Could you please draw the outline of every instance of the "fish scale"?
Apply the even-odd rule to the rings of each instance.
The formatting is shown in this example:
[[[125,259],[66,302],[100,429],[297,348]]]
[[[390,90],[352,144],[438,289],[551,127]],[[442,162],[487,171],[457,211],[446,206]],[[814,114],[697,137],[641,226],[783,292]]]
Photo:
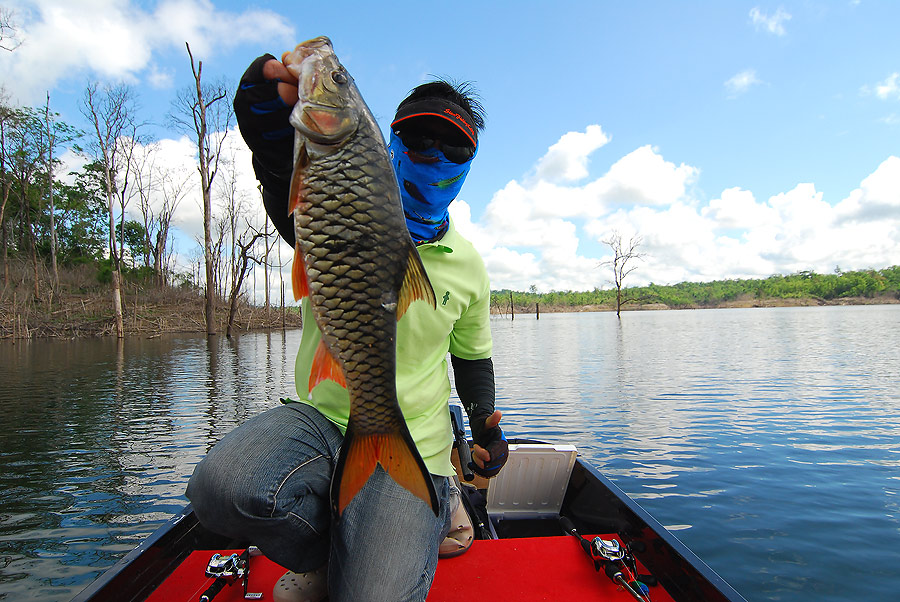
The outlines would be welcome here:
[[[295,291],[308,295],[313,315],[323,338],[314,358],[309,387],[310,392],[321,380],[332,379],[347,387],[350,403],[347,429],[332,483],[332,502],[338,516],[379,464],[399,483],[438,511],[434,484],[412,440],[396,396],[396,323],[413,299],[425,299],[435,308],[434,293],[406,227],[398,185],[381,132],[352,80],[337,60],[326,37],[302,43],[284,58],[287,68],[298,76],[300,98],[290,117],[295,129],[295,166],[291,187],[297,249],[294,274]]]

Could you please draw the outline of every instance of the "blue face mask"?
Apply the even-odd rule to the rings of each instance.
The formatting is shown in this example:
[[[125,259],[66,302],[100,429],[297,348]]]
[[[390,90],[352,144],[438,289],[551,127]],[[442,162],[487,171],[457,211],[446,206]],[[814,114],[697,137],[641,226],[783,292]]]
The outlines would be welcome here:
[[[400,188],[401,197],[408,228],[415,243],[431,242],[441,237],[447,230],[449,223],[449,205],[457,196],[463,184],[471,165],[472,159],[462,164],[452,162],[446,159],[438,149],[432,148],[417,153],[428,161],[419,161],[411,159],[407,148],[395,133],[391,132],[389,147],[391,158]]]

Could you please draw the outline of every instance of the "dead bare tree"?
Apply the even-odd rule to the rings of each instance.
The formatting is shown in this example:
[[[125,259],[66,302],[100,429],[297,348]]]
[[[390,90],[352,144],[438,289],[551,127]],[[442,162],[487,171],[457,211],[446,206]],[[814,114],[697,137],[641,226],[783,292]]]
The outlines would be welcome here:
[[[50,97],[47,93],[44,115],[44,129],[43,133],[46,156],[46,167],[48,188],[47,195],[49,210],[51,261],[54,291],[59,289],[59,274],[57,262],[58,246],[54,197],[54,174],[57,166],[54,159],[54,153],[57,147],[71,142],[79,137],[80,133],[72,127],[59,121],[59,114],[50,112]]]
[[[270,255],[273,248],[279,244],[280,240],[276,233],[275,237],[270,241],[268,234],[264,238],[265,251],[263,264],[264,268],[265,290],[265,304],[266,316],[268,317],[271,309],[270,290],[270,276],[272,266],[270,262]]]
[[[602,241],[613,251],[613,259],[602,262],[598,265],[607,265],[612,268],[614,277],[613,281],[616,287],[616,315],[620,318],[621,306],[633,299],[623,287],[625,278],[637,268],[633,261],[641,259],[646,255],[637,251],[642,242],[642,237],[636,234],[630,238],[627,243],[623,241],[621,234],[617,231],[613,231],[609,238]]]
[[[174,213],[180,203],[189,191],[190,173],[165,170],[161,174],[162,205],[156,216],[155,239],[152,249],[154,266],[160,285],[164,285],[167,280],[166,276],[168,265],[168,245],[169,231]]]
[[[131,158],[133,165],[132,170],[134,174],[133,181],[137,196],[144,229],[143,254],[143,262],[148,268],[151,264],[151,259],[153,240],[156,231],[155,212],[152,202],[153,197],[159,192],[158,178],[160,174],[155,165],[156,158],[159,153],[159,143],[153,143],[145,144],[141,152]]]
[[[260,231],[253,228],[248,220],[247,227],[240,239],[237,241],[238,255],[236,278],[233,284],[230,295],[229,310],[226,332],[226,336],[230,338],[232,335],[233,326],[237,305],[237,301],[249,266],[249,262],[252,261],[259,265],[263,259],[257,255],[252,254],[252,250],[260,238],[266,238],[270,233],[266,230]]]
[[[11,168],[12,149],[9,143],[9,136],[18,123],[18,115],[15,109],[9,105],[5,92],[0,87],[0,193],[3,197],[0,201],[0,240],[2,247],[2,254],[4,278],[4,287],[9,285],[9,270],[7,258],[7,228],[4,218],[6,209],[13,183]]]
[[[195,84],[194,88],[178,94],[172,115],[176,123],[196,136],[204,215],[204,255],[206,271],[206,284],[205,307],[207,335],[215,335],[215,278],[212,235],[212,185],[217,173],[224,143],[233,115],[231,104],[228,100],[228,87],[223,81],[209,86],[202,83],[202,61],[195,62],[189,46],[186,42]]]
[[[91,82],[87,86],[81,107],[82,113],[94,128],[94,137],[89,144],[94,156],[103,164],[105,194],[108,202],[109,226],[109,250],[112,263],[112,292],[115,311],[116,331],[118,338],[124,338],[124,325],[122,307],[120,254],[116,238],[115,208],[120,186],[117,180],[122,165],[125,150],[123,136],[133,131],[135,107],[131,89],[123,85],[108,87],[101,91],[96,83]]]
[[[20,46],[22,42],[19,38],[18,33],[18,29],[14,21],[14,13],[9,9],[4,7],[0,7],[0,49],[11,52]]]
[[[55,138],[50,117],[50,101],[49,92],[47,92],[45,110],[45,123],[47,139],[47,164],[48,186],[48,195],[50,226],[51,248],[51,263],[53,279],[53,286],[54,290],[58,290],[59,286],[59,276],[57,260],[57,243],[53,189],[54,174],[53,163],[53,154],[55,143]]]

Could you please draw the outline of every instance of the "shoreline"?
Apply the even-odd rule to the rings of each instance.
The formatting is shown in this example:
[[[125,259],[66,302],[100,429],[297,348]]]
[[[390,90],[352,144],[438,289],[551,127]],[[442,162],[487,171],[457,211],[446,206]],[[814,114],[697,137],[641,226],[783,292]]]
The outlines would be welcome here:
[[[109,309],[109,299],[103,294],[58,299],[50,309],[34,308],[23,313],[15,312],[6,304],[0,306],[0,341],[14,341],[44,339],[115,338],[114,313]],[[202,297],[188,295],[177,298],[138,300],[129,294],[124,303],[125,338],[154,338],[167,334],[206,332]],[[812,298],[743,298],[715,304],[671,306],[662,303],[628,304],[622,306],[622,312],[712,309],[842,306],[900,304],[900,299],[892,294],[869,297],[850,297],[827,300]],[[236,313],[233,329],[235,334],[256,331],[300,328],[302,324],[297,306],[269,307],[241,304]],[[556,304],[539,306],[539,313],[615,312],[616,308],[611,304],[573,306]],[[217,320],[216,336],[226,336],[227,306],[217,306]],[[515,315],[535,315],[535,306],[515,305]],[[505,316],[510,314],[509,308],[492,305],[490,315]]]
[[[670,306],[663,303],[649,303],[645,304],[629,303],[622,306],[621,312],[713,309],[734,309],[796,307],[846,306],[869,305],[887,305],[900,304],[900,298],[890,295],[880,295],[872,297],[847,297],[828,300],[809,297],[799,298],[743,298],[719,303]],[[561,305],[539,305],[539,313],[616,312],[615,304],[598,304],[577,306]],[[535,306],[514,305],[514,314],[535,314]],[[491,315],[509,315],[509,308],[492,305]]]
[[[56,300],[51,307],[33,306],[15,311],[7,304],[0,305],[0,341],[14,341],[44,339],[115,338],[115,318],[108,295],[90,295],[86,296],[68,296]],[[182,295],[159,299],[146,298],[142,301],[131,295],[123,295],[123,319],[125,327],[125,338],[155,338],[165,334],[188,333],[205,333],[204,298],[193,295]],[[232,330],[235,335],[246,332],[296,328],[302,326],[298,307],[268,307],[240,303],[236,311]],[[228,304],[221,302],[216,307],[216,336],[226,336],[228,313]]]

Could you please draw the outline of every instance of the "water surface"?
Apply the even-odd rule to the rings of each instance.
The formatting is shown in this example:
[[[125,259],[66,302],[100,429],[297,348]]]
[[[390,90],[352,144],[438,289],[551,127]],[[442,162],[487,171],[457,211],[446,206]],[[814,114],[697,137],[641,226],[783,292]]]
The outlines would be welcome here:
[[[583,455],[602,470],[750,600],[892,600],[900,587],[898,492],[900,488],[900,354],[897,350],[900,306],[640,312],[630,313],[549,314],[493,320],[498,396],[508,434],[576,444]],[[130,340],[41,341],[0,345],[0,421],[0,598],[67,600],[186,503],[182,493],[193,466],[224,433],[293,392],[293,360],[299,345],[299,331],[246,334],[234,339],[177,336]]]

